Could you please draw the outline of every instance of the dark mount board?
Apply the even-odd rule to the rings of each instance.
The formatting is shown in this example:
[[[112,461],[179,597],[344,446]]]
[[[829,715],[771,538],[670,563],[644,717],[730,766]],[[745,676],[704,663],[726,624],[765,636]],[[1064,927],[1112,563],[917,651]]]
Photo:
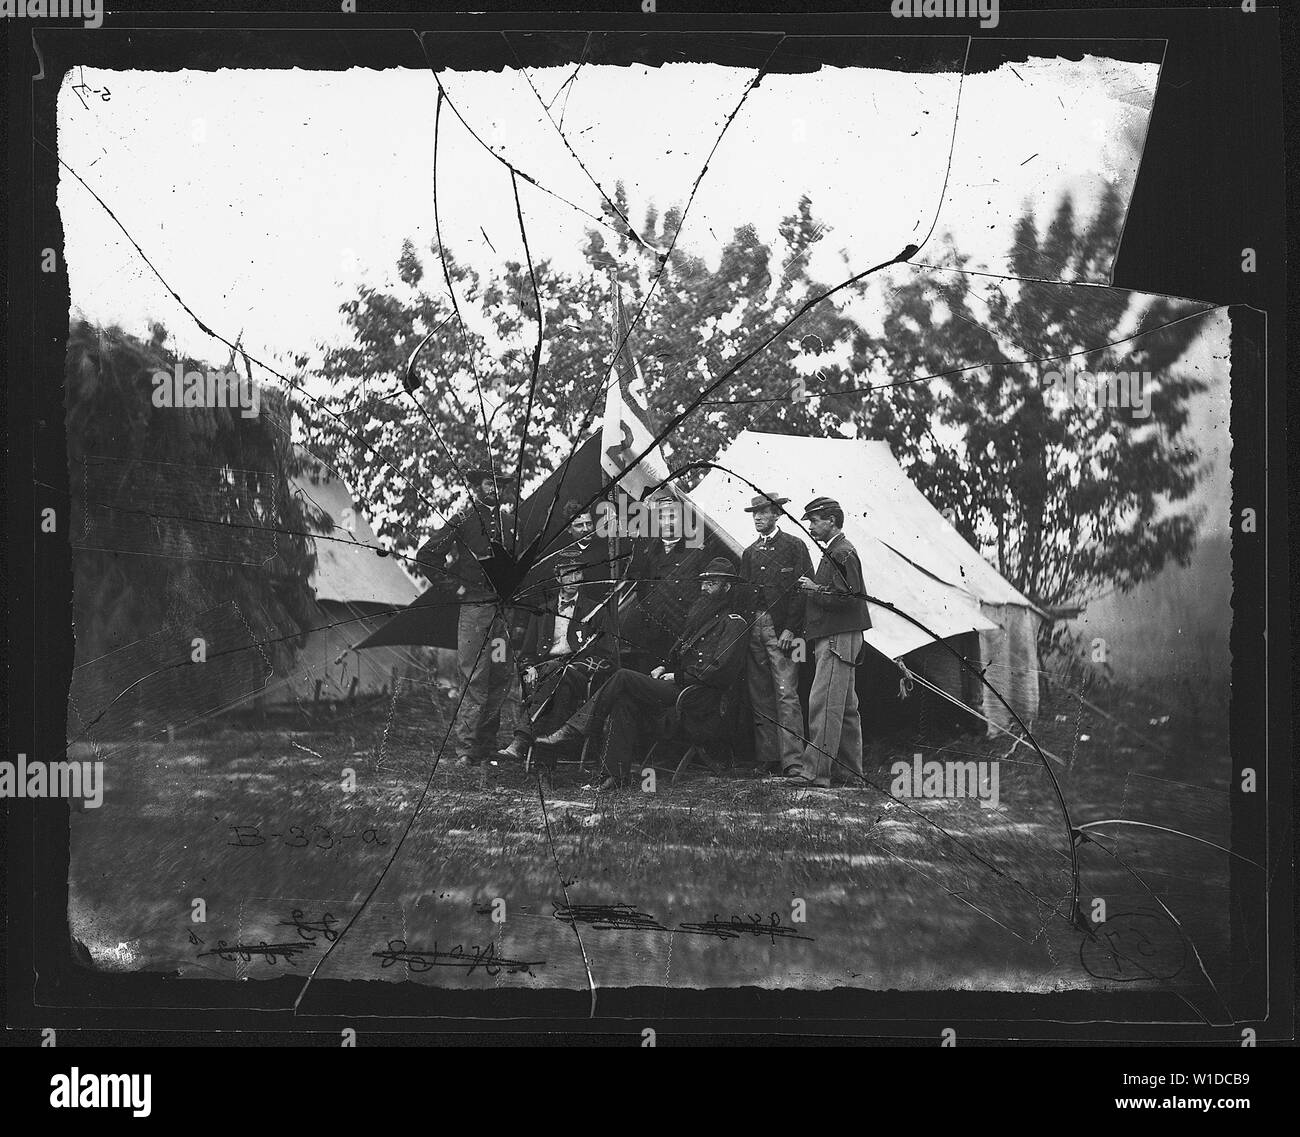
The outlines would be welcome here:
[[[13,287],[9,320],[10,666],[7,671],[10,751],[47,755],[64,734],[73,653],[71,548],[64,542],[33,542],[33,521],[47,505],[64,506],[69,496],[62,383],[69,299],[56,190],[55,97],[64,74],[76,66],[147,69],[429,67],[412,25],[435,29],[425,44],[436,64],[500,68],[578,60],[590,25],[603,60],[647,63],[714,58],[749,68],[783,28],[793,33],[772,59],[773,70],[870,65],[917,71],[950,66],[954,34],[944,21],[892,21],[885,12],[816,16],[798,12],[701,17],[660,12],[651,25],[638,14],[499,13],[466,20],[415,14],[358,13],[344,36],[334,13],[201,14],[154,15],[115,11],[104,28],[85,35],[42,25],[36,59],[27,25],[7,28],[8,113],[0,118],[8,158],[10,280],[32,281],[44,247],[57,249],[59,271],[35,288]],[[1253,343],[1258,366],[1233,361],[1233,450],[1262,456],[1266,431],[1273,465],[1251,462],[1234,467],[1233,509],[1270,506],[1258,542],[1234,541],[1233,767],[1273,754],[1269,801],[1234,796],[1233,838],[1258,857],[1265,832],[1291,840],[1287,573],[1285,351],[1282,88],[1275,12],[1241,13],[1240,8],[1038,11],[1004,8],[997,33],[975,33],[968,70],[991,69],[1030,50],[1016,40],[1060,42],[1062,51],[1085,51],[1088,44],[1144,62],[1160,47],[1163,71],[1112,283],[1119,287],[1232,303],[1233,340]],[[297,978],[247,984],[91,971],[76,956],[67,923],[69,807],[53,800],[23,814],[7,809],[8,1021],[34,1038],[42,1027],[131,1029],[167,1043],[204,1041],[207,1027],[264,1032],[268,1044],[372,1022],[375,1031],[482,1031],[562,1030],[629,1037],[649,1021],[682,1031],[809,1032],[932,1041],[949,1022],[990,1037],[1046,1040],[1070,1035],[1147,1042],[1153,1029],[1140,1021],[1110,1021],[1114,1001],[1091,991],[1042,996],[992,993],[603,989],[600,1019],[590,1020],[587,992],[433,991],[417,986],[318,979],[296,1017]],[[1266,930],[1255,910],[1235,916],[1233,935],[1253,962],[1276,953],[1269,993],[1253,964],[1238,977],[1242,1005],[1290,1003],[1289,946],[1290,880],[1275,871],[1272,922]],[[1152,992],[1125,1002],[1125,1015],[1167,1022],[1186,1013],[1174,995]],[[1232,1043],[1239,1031],[1184,1023],[1160,1028],[1168,1041]],[[1269,687],[1246,664],[1262,650],[1265,616],[1271,624]],[[1271,612],[1262,610],[1266,562],[1274,571]],[[1244,247],[1259,250],[1259,271],[1240,272]],[[1266,422],[1258,399],[1265,382],[1275,397]],[[833,42],[840,35],[890,37],[892,41]],[[1274,867],[1288,863],[1287,849],[1273,849]],[[636,42],[622,43],[614,32],[636,32]]]

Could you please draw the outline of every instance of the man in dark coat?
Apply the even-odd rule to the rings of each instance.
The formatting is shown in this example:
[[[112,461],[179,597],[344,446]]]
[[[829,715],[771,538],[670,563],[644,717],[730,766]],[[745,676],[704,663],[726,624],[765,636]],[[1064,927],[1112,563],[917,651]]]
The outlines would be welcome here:
[[[558,558],[566,562],[579,562],[583,567],[585,580],[610,578],[608,543],[594,536],[595,522],[590,509],[584,509],[577,499],[570,499],[563,505],[563,512],[570,520],[564,537],[560,538],[557,547]]]
[[[493,556],[503,556],[505,543],[500,490],[515,483],[514,476],[488,469],[470,470],[471,501],[434,534],[418,552],[415,560],[430,582],[453,591],[459,605],[457,644],[457,659],[463,694],[451,730],[450,743],[458,765],[477,765],[496,748],[502,707],[512,678],[511,644],[503,607],[484,566]]]
[[[698,568],[705,555],[701,548],[691,548],[684,536],[681,503],[672,498],[659,499],[656,506],[657,534],[638,544],[628,571],[628,579],[635,581],[634,592],[636,603],[622,621],[620,632],[620,649],[629,666],[645,671],[665,665],[672,647],[686,625],[687,615],[698,594]]]
[[[750,630],[746,619],[734,610],[733,585],[738,581],[732,563],[724,558],[714,558],[699,576],[700,597],[687,613],[685,631],[671,648],[667,664],[656,667],[649,675],[625,667],[616,670],[594,699],[582,731],[567,723],[549,737],[537,740],[539,748],[586,736],[599,739],[609,723],[602,762],[607,776],[600,788],[611,790],[627,779],[634,757],[644,753],[653,739],[655,719],[674,704],[687,687],[701,687],[716,694],[718,701],[740,679]]]
[[[583,584],[584,564],[574,561],[557,565],[555,585],[543,597],[541,609],[530,617],[519,654],[524,667],[521,678],[524,696],[512,743],[496,755],[502,760],[524,761],[537,734],[537,721],[544,716],[546,722],[563,723],[588,697],[589,687],[607,674],[612,662],[602,635],[599,605],[609,590]],[[540,764],[553,765],[551,751],[544,761],[539,753]]]
[[[799,583],[807,595],[804,634],[817,664],[809,701],[809,740],[801,760],[785,771],[794,782],[828,788],[833,779],[859,785],[862,778],[862,734],[855,683],[855,667],[864,648],[863,631],[871,627],[862,567],[858,552],[843,533],[844,514],[837,500],[820,496],[808,504],[803,517],[823,553],[814,578],[802,577]]]
[[[803,714],[798,691],[799,668],[795,653],[798,638],[803,635],[805,603],[798,581],[814,572],[805,541],[778,528],[779,508],[790,499],[760,493],[745,510],[751,514],[759,539],[743,551],[740,575],[747,585],[753,610],[747,668],[748,694],[753,713],[757,774],[779,774],[800,763],[805,744]]]

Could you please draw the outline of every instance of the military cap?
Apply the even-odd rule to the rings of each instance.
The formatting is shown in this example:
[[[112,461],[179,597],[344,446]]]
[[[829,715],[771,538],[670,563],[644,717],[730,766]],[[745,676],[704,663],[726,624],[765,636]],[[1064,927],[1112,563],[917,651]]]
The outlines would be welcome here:
[[[806,505],[802,520],[807,520],[814,514],[827,510],[840,509],[840,505],[835,499],[825,496],[818,496]]]

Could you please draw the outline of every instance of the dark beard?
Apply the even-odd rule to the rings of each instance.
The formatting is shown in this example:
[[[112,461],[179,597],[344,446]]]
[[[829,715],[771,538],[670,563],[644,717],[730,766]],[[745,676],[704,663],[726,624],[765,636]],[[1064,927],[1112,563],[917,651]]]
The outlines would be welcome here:
[[[694,634],[711,618],[720,612],[728,610],[731,604],[730,587],[713,596],[702,594],[694,603],[688,613],[685,624],[685,635],[689,636]]]

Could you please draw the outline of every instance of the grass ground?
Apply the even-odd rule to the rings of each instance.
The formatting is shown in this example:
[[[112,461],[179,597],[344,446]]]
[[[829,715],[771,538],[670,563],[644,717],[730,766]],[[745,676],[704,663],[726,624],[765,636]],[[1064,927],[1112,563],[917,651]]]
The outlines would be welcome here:
[[[656,779],[654,792],[597,793],[593,771],[565,765],[549,780],[511,764],[465,769],[435,759],[446,717],[413,690],[388,703],[267,722],[228,719],[166,742],[143,742],[108,768],[104,806],[73,815],[71,928],[100,967],[163,969],[184,976],[274,977],[290,969],[304,975],[330,950],[319,975],[419,982],[458,987],[630,985],[1053,990],[1104,987],[1128,992],[1168,981],[1210,1000],[1227,967],[1227,870],[1223,854],[1185,839],[1104,827],[1077,848],[1082,908],[1102,898],[1112,921],[1109,939],[1086,938],[1070,926],[1072,881],[1069,829],[1039,758],[1006,738],[904,734],[871,744],[864,787],[815,792],[741,774]],[[1051,764],[1074,822],[1144,819],[1227,845],[1227,731],[1196,727],[1150,698],[1115,690],[1097,713],[1065,694],[1044,705],[1035,738],[1063,762]],[[891,798],[890,762],[912,756],[1000,762],[1000,803]],[[206,923],[191,922],[192,900],[205,900]],[[1181,920],[1181,931],[1164,918],[1152,892]],[[293,944],[287,955],[255,950],[263,944]],[[488,966],[488,954],[522,966]]]

